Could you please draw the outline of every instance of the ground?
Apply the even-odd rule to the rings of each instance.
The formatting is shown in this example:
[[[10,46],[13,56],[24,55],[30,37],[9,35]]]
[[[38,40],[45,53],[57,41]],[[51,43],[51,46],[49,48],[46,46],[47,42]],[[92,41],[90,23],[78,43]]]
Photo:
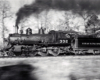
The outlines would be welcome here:
[[[20,63],[24,63],[29,64],[35,67],[36,68],[34,72],[36,76],[38,79],[39,80],[100,80],[100,56],[67,56],[65,57],[41,57],[25,58],[7,58],[9,59],[3,58],[5,59],[1,58],[0,59],[0,67],[5,66],[14,65]]]

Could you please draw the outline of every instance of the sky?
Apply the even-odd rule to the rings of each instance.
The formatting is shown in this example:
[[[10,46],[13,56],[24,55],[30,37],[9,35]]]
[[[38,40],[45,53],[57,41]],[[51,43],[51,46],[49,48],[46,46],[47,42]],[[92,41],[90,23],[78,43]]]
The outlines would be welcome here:
[[[7,0],[10,2],[11,6],[12,13],[13,12],[15,12],[16,13],[19,9],[20,8],[26,4],[30,4],[35,0]]]
[[[9,29],[9,32],[7,33],[14,33],[15,32],[15,28],[13,27],[15,27],[16,19],[16,14],[20,8],[24,6],[26,4],[30,4],[34,2],[34,0],[8,0],[10,3],[11,7],[11,11],[13,14],[13,18],[11,19],[6,19],[6,24]],[[43,21],[45,21],[43,18],[44,17],[43,15],[40,19],[40,21],[36,21],[38,20],[33,16],[35,15],[31,15],[31,16],[27,18],[28,19],[23,22],[25,23],[22,22],[19,26],[27,26],[24,28],[24,32],[25,34],[25,29],[29,27],[31,27],[33,29],[33,33],[37,33],[38,32],[38,28],[42,27],[41,26],[41,23],[44,23]],[[50,10],[48,13],[49,18],[48,16],[48,18],[52,19],[50,21],[51,25],[48,25],[47,28],[49,26],[49,29],[57,30],[57,28],[59,24],[59,19],[62,19],[63,21],[63,16],[64,18],[63,13],[65,12],[61,11]],[[84,23],[81,23],[82,21],[82,19],[80,18],[77,18],[73,19],[74,23],[75,24],[82,24]],[[79,26],[82,27],[78,30],[82,32],[83,31],[84,33],[84,26]],[[61,29],[60,25],[59,28],[59,29],[64,30],[62,29]],[[40,13],[44,15],[46,14],[42,13]],[[41,18],[42,19],[44,20],[42,21]],[[40,25],[37,24],[40,23]],[[71,25],[72,27],[74,26],[72,25]],[[18,28],[20,29],[22,27]],[[79,22],[80,20],[80,23],[78,23]],[[8,37],[8,34],[7,35]]]

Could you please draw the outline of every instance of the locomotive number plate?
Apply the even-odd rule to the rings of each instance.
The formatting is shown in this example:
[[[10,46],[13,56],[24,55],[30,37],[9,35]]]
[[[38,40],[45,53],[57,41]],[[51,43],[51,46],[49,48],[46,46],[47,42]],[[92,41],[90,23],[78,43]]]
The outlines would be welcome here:
[[[60,43],[68,43],[68,40],[60,40]]]

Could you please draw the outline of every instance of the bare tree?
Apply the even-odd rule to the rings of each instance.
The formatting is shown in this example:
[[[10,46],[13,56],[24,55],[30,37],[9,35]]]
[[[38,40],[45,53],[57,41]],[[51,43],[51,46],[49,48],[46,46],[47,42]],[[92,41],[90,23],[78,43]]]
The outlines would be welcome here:
[[[2,27],[1,25],[2,29],[1,27],[2,31],[2,33],[3,43],[4,44],[5,32],[5,31],[9,31],[8,30],[5,24],[5,19],[9,17],[11,17],[10,10],[11,6],[10,8],[10,4],[9,1],[5,0],[0,0],[0,11],[1,23]],[[4,45],[2,46],[4,47]]]
[[[27,23],[28,24],[27,20],[28,22],[28,18],[25,18],[21,20],[20,25],[20,32],[19,33],[23,34],[25,32],[23,31],[25,27],[26,27],[28,26],[24,24]],[[14,25],[14,27],[15,27],[15,26]]]
[[[71,28],[70,27],[70,23],[73,23],[69,21],[71,20],[69,19],[73,18],[73,20],[75,16],[74,15],[69,13],[70,12],[65,12],[65,19],[66,29],[70,30]]]
[[[80,11],[79,14],[83,19],[85,21],[92,15],[87,11]]]
[[[40,23],[40,27],[45,28],[43,29],[47,32],[49,32],[51,25],[50,20],[51,20],[49,16],[48,17],[49,10],[46,10],[44,11],[40,14],[39,14],[38,18],[40,22],[39,25]]]
[[[83,21],[83,26],[85,27],[85,31],[87,34],[87,29],[86,31],[87,26],[87,22],[88,20],[91,16],[93,12],[91,12],[86,10],[80,11],[82,10],[78,11],[79,16],[82,17]]]
[[[71,24],[73,24],[73,19],[75,19],[77,15],[75,15],[71,12],[67,11],[66,10],[63,16],[65,19],[66,20],[60,20],[62,19],[59,20],[60,24],[59,26],[61,27],[61,25],[63,29],[64,27],[64,30],[71,30],[72,29],[70,25]]]
[[[48,18],[48,12],[50,11],[46,10],[45,13],[45,28],[48,33],[49,31],[49,26],[47,25],[50,25],[50,20],[49,22],[50,18]]]
[[[92,14],[90,18],[89,20],[88,18],[87,25],[87,29],[91,30],[92,33],[94,33],[98,30],[100,30],[100,26],[99,28],[100,24],[100,20],[99,20],[97,15],[96,14]]]

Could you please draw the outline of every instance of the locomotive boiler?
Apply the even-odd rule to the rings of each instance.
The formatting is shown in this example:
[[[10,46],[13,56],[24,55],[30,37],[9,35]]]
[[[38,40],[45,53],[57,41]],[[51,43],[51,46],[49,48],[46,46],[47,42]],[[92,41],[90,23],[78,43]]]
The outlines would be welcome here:
[[[71,36],[69,34],[62,31],[54,31],[52,30],[48,32],[50,33],[46,34],[44,33],[44,29],[42,28],[40,28],[38,33],[36,34],[32,34],[32,30],[33,29],[29,28],[26,30],[26,34],[24,34],[23,35],[22,30],[20,34],[18,33],[13,34],[9,34],[8,41],[8,45],[6,49],[5,50],[7,51],[7,55],[10,56],[22,56],[20,55],[29,56],[37,56],[35,55],[45,56],[49,55],[56,56],[63,53],[67,53],[71,47],[70,44],[71,46]]]

